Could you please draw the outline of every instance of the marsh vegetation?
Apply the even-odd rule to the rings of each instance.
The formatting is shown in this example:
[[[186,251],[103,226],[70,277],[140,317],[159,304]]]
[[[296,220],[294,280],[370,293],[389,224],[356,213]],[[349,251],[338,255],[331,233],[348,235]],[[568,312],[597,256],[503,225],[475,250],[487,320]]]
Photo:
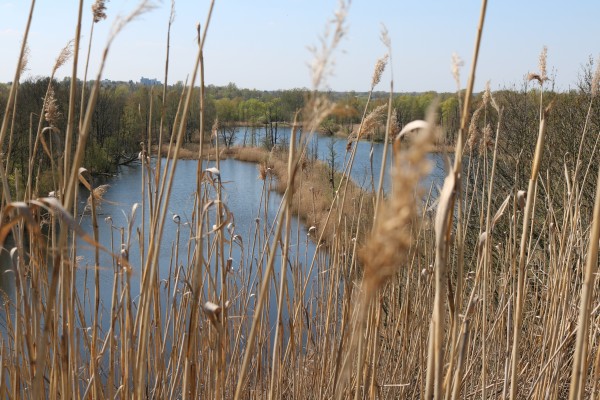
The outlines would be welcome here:
[[[383,28],[382,48],[386,55],[376,62],[368,94],[336,97],[324,90],[324,81],[345,29],[347,6],[343,1],[314,54],[311,89],[286,91],[267,99],[234,87],[206,87],[203,46],[211,38],[210,23],[214,0],[198,34],[198,46],[188,83],[168,85],[169,36],[175,13],[165,17],[166,55],[164,85],[149,87],[103,84],[102,69],[121,28],[151,8],[145,1],[117,24],[105,47],[97,76],[88,80],[85,47],[91,48],[94,24],[103,23],[105,2],[96,0],[91,13],[81,7],[80,18],[91,19],[89,42],[83,44],[79,27],[74,41],[61,52],[47,79],[21,81],[26,64],[30,14],[12,84],[0,84],[0,162],[3,313],[0,317],[0,396],[13,399],[116,398],[538,398],[598,398],[600,380],[598,262],[600,231],[600,186],[598,164],[600,68],[591,60],[583,67],[579,88],[561,93],[551,88],[543,48],[536,74],[530,74],[521,87],[472,93],[486,5],[484,0],[466,87],[460,79],[460,62],[455,60],[454,76],[459,90],[454,94],[395,95],[392,78],[384,90],[386,71],[392,64],[391,39]],[[102,174],[131,161],[136,174],[119,173],[122,186],[112,192]],[[337,143],[310,150],[318,133],[344,134],[341,149]],[[263,128],[262,140],[240,142],[239,123]],[[435,154],[445,165],[444,176],[431,180],[432,152],[443,146],[454,150]],[[73,65],[71,78],[57,83],[54,72],[66,65]],[[362,180],[353,175],[361,152],[368,154]]]

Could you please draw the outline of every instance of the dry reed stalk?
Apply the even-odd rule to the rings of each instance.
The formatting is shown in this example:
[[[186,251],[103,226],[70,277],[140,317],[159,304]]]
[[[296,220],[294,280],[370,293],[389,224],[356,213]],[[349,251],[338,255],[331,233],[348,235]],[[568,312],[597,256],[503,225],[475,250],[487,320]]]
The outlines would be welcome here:
[[[257,329],[259,324],[259,320],[262,315],[263,309],[267,297],[269,292],[268,288],[270,281],[276,255],[277,246],[273,245],[269,251],[266,269],[264,274],[255,308],[251,329],[247,339],[246,348],[243,361],[238,379],[234,397],[236,399],[240,399],[245,382],[247,371],[252,355],[253,348],[257,335]],[[274,244],[278,241],[281,235],[284,213],[278,212],[276,227],[273,238]],[[291,190],[288,181],[288,188],[282,199],[281,206],[287,207],[287,202],[291,201],[290,196]]]
[[[502,116],[500,110],[497,110],[498,114],[498,119],[496,132],[496,136],[494,140],[494,149],[491,173],[489,177],[489,186],[487,192],[487,203],[483,249],[483,271],[484,277],[482,291],[482,337],[487,337],[487,326],[488,298],[488,281],[494,281],[489,279],[490,273],[491,245],[494,220],[498,220],[496,216],[492,219],[491,213],[494,188],[494,182],[497,158],[498,142],[500,131]],[[482,375],[481,373],[482,395],[483,399],[487,397],[487,366],[485,361],[487,348],[487,343],[483,339],[482,344]],[[484,138],[481,139],[485,142],[491,140],[491,134],[485,132],[492,129],[488,123],[484,131]],[[487,95],[491,96],[488,83],[486,90]],[[502,213],[502,208],[497,212]],[[486,144],[484,149],[488,149]],[[486,156],[488,151],[485,151]]]
[[[277,315],[275,323],[276,328],[272,361],[271,367],[272,369],[269,393],[269,399],[277,398],[276,377],[282,366],[280,365],[278,356],[280,351],[279,341],[281,333],[280,329],[282,317],[283,299],[287,283],[287,269],[288,254],[290,245],[291,213],[291,201],[285,202],[285,221],[286,219],[285,232],[284,247],[281,258],[281,265],[278,304],[277,305]],[[296,113],[290,138],[290,142],[288,164],[288,189],[290,198],[294,198],[294,187],[295,189],[294,179],[299,165],[296,158],[295,151],[297,124],[297,113]]]
[[[348,4],[344,1],[340,1],[339,7],[331,24],[333,28],[334,35],[329,34],[329,29],[326,29],[325,33],[321,41],[321,49],[312,48],[315,57],[311,65],[312,69],[313,92],[306,105],[302,113],[304,119],[303,124],[303,130],[308,132],[301,146],[298,159],[302,159],[305,155],[307,150],[307,146],[314,133],[324,118],[333,110],[333,106],[329,103],[325,97],[317,94],[329,71],[330,66],[332,62],[331,57],[345,33],[345,19],[347,12]],[[318,251],[313,256],[306,276],[311,276],[317,261]],[[292,321],[295,324],[302,309],[301,304],[298,304],[294,309]],[[304,298],[309,284],[308,278],[302,287],[299,297],[300,299]],[[330,207],[325,218],[324,227],[329,223],[334,207]],[[321,243],[324,237],[325,229],[322,229],[316,243]],[[332,204],[334,204],[337,196],[334,196]],[[238,389],[240,386],[240,381],[238,381]],[[244,366],[247,362],[245,357]],[[340,187],[342,186],[343,178]]]
[[[77,88],[77,75],[79,56],[79,52],[81,32],[81,24],[83,8],[83,0],[79,1],[77,22],[74,42],[73,61],[70,85],[68,113],[67,120],[67,129],[65,135],[64,160],[64,181],[62,185],[61,193],[64,193],[68,184],[74,185],[76,181],[76,176],[75,169],[79,170],[80,165],[73,169],[71,177],[67,174],[70,170],[72,142],[75,128],[75,99]],[[58,68],[62,63],[66,62],[67,54],[61,53],[54,68]],[[73,195],[72,204],[64,203],[67,204],[67,210],[72,212],[76,208],[75,197]],[[69,54],[71,52],[67,50]]]
[[[25,198],[30,200],[37,191],[36,189],[34,192],[32,183],[34,175],[33,171],[35,159],[40,141],[43,139],[42,132],[43,134],[43,122],[45,119],[46,110],[45,109],[49,101],[49,98],[53,92],[52,85],[55,74],[60,67],[66,63],[71,56],[72,41],[70,41],[61,51],[54,64],[50,77],[42,104],[43,104],[39,115],[37,130],[35,140],[33,144],[33,149],[31,149],[32,142],[31,133],[30,136],[30,154],[28,166],[28,176],[25,191]],[[55,190],[58,194],[60,198],[62,192]]]
[[[165,121],[167,108],[166,106],[168,82],[169,61],[170,53],[170,46],[171,28],[175,18],[175,0],[171,0],[171,5],[170,14],[168,22],[166,46],[165,67],[164,81],[162,94],[161,115],[159,124],[158,147],[158,156],[156,157],[155,180],[155,187],[158,188],[161,166],[161,152],[163,144],[164,125]],[[158,204],[158,189],[155,193],[154,201]],[[201,133],[204,125],[201,122]],[[200,136],[200,141],[202,144],[202,133]],[[203,84],[202,76],[201,79],[201,88]],[[173,126],[177,126],[176,121]],[[180,105],[181,103],[181,96],[180,98]]]
[[[16,115],[16,111],[18,109],[18,90],[16,91],[14,100],[13,109],[15,110],[12,114],[10,131],[9,138],[8,148],[6,152],[6,169],[5,174],[8,175],[9,173],[10,159],[12,151],[12,147],[14,134],[14,130]],[[21,59],[21,67],[20,75],[22,76],[27,69],[27,66],[29,61],[30,51],[29,46],[26,45],[25,50]],[[13,83],[15,85],[19,86],[19,81]]]
[[[194,85],[199,66],[202,48],[204,44],[204,39],[200,44],[193,71],[191,83],[188,89],[181,116],[174,152],[173,162],[168,179],[163,179],[160,197],[165,194],[164,205],[157,201],[153,228],[150,233],[150,245],[148,249],[148,255],[144,269],[144,275],[142,279],[142,285],[143,289],[138,313],[136,317],[136,325],[138,329],[138,350],[136,362],[136,375],[133,381],[137,383],[136,393],[140,398],[145,376],[145,349],[148,338],[145,328],[148,324],[150,304],[150,293],[155,284],[159,250],[156,243],[161,241],[169,202],[169,197],[171,190],[179,152],[181,145]],[[188,348],[185,358],[185,373],[183,391],[186,392],[189,379],[189,363],[191,355]],[[194,336],[190,339],[190,335],[195,329],[191,330],[195,321],[195,314],[191,315],[188,333],[188,345],[193,342]],[[199,294],[197,290],[199,282],[192,281],[194,305],[197,305]],[[214,5],[212,0],[209,10],[203,38],[205,38],[206,33]],[[169,169],[166,166],[164,173]]]
[[[110,45],[122,27],[146,9],[146,5],[142,4],[139,8],[121,23],[114,31],[105,49],[98,76],[86,115],[70,173],[65,168],[65,195],[63,199],[63,204],[70,209],[75,200],[75,192],[78,173],[83,157],[83,152],[87,139],[91,122],[90,116],[95,105],[99,83],[103,68]],[[64,253],[62,257],[56,257],[53,270],[47,310],[52,310],[57,296],[56,289],[60,278],[62,291],[62,298],[63,330],[68,333],[67,339],[70,347],[75,349],[75,338],[74,333],[75,321],[72,308],[67,307],[71,302],[68,295],[73,291],[74,280],[72,276],[73,272],[67,269],[66,261],[67,257]],[[45,355],[46,342],[53,319],[47,312],[46,319],[47,323],[44,328],[43,339],[39,344],[39,354]],[[33,387],[34,396],[39,396],[43,388],[42,374],[37,374]],[[58,249],[66,249],[67,229],[61,229],[60,240],[56,244]],[[74,371],[72,353],[66,361],[69,366],[63,365],[69,375]],[[74,102],[72,95],[69,110],[69,123],[72,128],[72,121]],[[40,370],[44,370],[45,359],[43,356],[39,364]],[[77,31],[79,32],[82,2],[80,2],[80,8]],[[68,393],[65,382],[63,379],[63,387],[64,393]],[[78,40],[76,36],[75,48],[78,48]],[[74,78],[71,85],[75,85]],[[64,288],[71,288],[65,291]],[[67,156],[64,161],[67,162]],[[72,94],[74,93],[72,86]]]
[[[534,194],[536,190],[538,174],[544,147],[546,121],[551,108],[549,106],[542,114],[537,141],[527,193],[523,222],[523,227],[520,246],[517,289],[515,305],[514,325],[512,349],[511,372],[511,386],[510,399],[515,399],[518,393],[518,384],[519,346],[521,337],[523,308],[524,284],[526,261],[526,247],[533,205],[535,198]]]
[[[582,397],[587,378],[588,364],[588,337],[589,333],[591,301],[594,290],[593,286],[595,280],[598,267],[598,250],[600,235],[600,174],[599,172],[597,183],[592,225],[589,236],[589,244],[586,265],[582,284],[579,315],[577,327],[577,333],[575,353],[573,359],[572,373],[571,382],[569,390],[569,399],[574,400]]]
[[[85,97],[85,93],[87,85],[87,76],[89,63],[89,59],[91,54],[92,43],[95,24],[107,18],[105,0],[96,0],[91,8],[92,12],[92,22],[90,25],[90,31],[88,43],[88,49],[87,53],[83,79],[82,85],[82,89],[80,105],[80,116],[79,125],[81,126],[84,113]]]
[[[390,63],[390,89],[387,114],[383,153],[375,202],[374,212],[374,216],[377,214],[383,189],[383,183],[384,175],[387,164],[387,157],[388,145],[390,138],[394,138],[398,132],[397,129],[398,128],[396,110],[394,110],[392,105],[394,89],[393,84],[393,68],[392,61],[391,40],[389,37],[386,26],[382,26],[381,39],[388,51]]]
[[[99,247],[95,245],[94,252],[94,279],[95,285],[94,300],[94,312],[92,328],[92,343],[90,347],[90,386],[93,381],[93,389],[94,395],[99,397],[101,392],[100,383],[100,378],[97,374],[97,339],[99,323],[98,320],[100,301],[100,281],[99,270],[100,266],[99,255]],[[79,174],[79,179],[90,192],[90,195],[87,201],[86,209],[91,208],[92,218],[93,237],[95,242],[99,243],[99,233],[96,208],[96,201],[100,202],[110,185],[102,185],[94,189],[83,174],[89,172],[81,167]]]
[[[341,366],[340,382],[342,386],[349,377],[350,358],[357,350],[357,368],[355,396],[359,395],[363,371],[365,330],[373,328],[371,324],[367,323],[369,311],[372,307],[372,299],[389,279],[397,273],[398,269],[406,260],[412,241],[411,231],[416,217],[416,199],[414,191],[418,186],[419,181],[427,172],[429,167],[426,155],[433,138],[433,128],[428,123],[426,131],[415,138],[413,145],[406,151],[397,151],[393,173],[393,191],[389,201],[384,204],[376,218],[372,232],[364,248],[360,251],[359,256],[364,266],[364,276],[362,284],[362,292],[354,321],[353,334],[353,340],[349,347],[347,355]],[[410,124],[399,134],[399,138],[415,126]]]
[[[436,259],[435,263],[436,273],[436,287],[434,303],[434,309],[431,322],[428,356],[427,376],[425,390],[425,398],[440,398],[442,394],[443,368],[443,357],[444,351],[442,342],[444,331],[444,304],[446,291],[447,275],[446,254],[450,237],[449,227],[454,205],[454,193],[455,187],[461,187],[462,155],[464,143],[464,134],[468,119],[468,114],[472,95],[479,52],[487,5],[487,0],[482,0],[481,9],[474,49],[472,66],[466,91],[455,153],[453,172],[446,177],[440,198],[436,215]],[[458,224],[456,239],[458,246],[458,251],[456,267],[460,272],[464,266],[464,249],[462,224]],[[455,306],[460,304],[462,293],[458,292],[462,285],[461,276],[457,285]],[[462,217],[462,210],[459,191],[459,197],[457,215],[459,222]],[[449,358],[454,358],[454,345]]]
[[[575,164],[575,169],[572,179],[575,183],[578,179],[578,173],[582,163],[581,157],[584,143],[588,130],[593,102],[597,95],[599,84],[600,86],[600,59],[598,59],[597,66],[592,79],[590,91],[590,99],[586,116],[582,132],[582,134]],[[585,186],[585,184],[589,170],[589,163],[580,186]],[[592,158],[595,153],[597,142],[596,140],[592,152]],[[580,197],[577,199],[578,203],[581,199]]]

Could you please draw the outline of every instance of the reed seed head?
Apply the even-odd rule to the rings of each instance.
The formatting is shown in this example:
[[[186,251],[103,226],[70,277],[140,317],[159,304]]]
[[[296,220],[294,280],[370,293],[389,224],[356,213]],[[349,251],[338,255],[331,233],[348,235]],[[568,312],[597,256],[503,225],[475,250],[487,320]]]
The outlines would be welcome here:
[[[97,208],[104,200],[104,196],[107,192],[111,185],[107,184],[103,184],[93,189],[92,193],[88,197],[85,209],[87,211],[91,210],[92,194]],[[111,221],[112,223],[112,218]]]
[[[490,81],[488,80],[486,83],[484,92],[483,93],[482,98],[482,102],[485,108],[490,103],[491,95],[490,85]]]
[[[92,6],[93,18],[93,22],[96,23],[107,18],[107,16],[105,12],[106,10],[106,0],[96,0]]]
[[[27,70],[28,62],[29,64],[30,49],[28,45],[26,45],[20,63],[19,68],[20,66],[20,70],[19,74],[21,75]]]
[[[371,293],[384,285],[397,272],[399,267],[406,261],[412,243],[413,229],[418,218],[417,205],[419,201],[419,181],[430,172],[430,164],[427,158],[427,152],[434,140],[432,127],[423,130],[413,138],[411,145],[399,151],[394,160],[392,193],[382,206],[376,218],[373,230],[365,245],[359,252],[359,257],[364,266],[365,291]]]
[[[455,53],[454,52],[452,56],[451,67],[451,71],[458,88],[460,88],[460,68],[465,65],[464,64],[463,60]]]
[[[540,52],[539,61],[539,72],[542,82],[547,80],[548,79],[547,74],[547,46],[544,46],[541,53]]]
[[[522,210],[525,208],[527,193],[525,190],[519,190],[517,193],[516,200],[517,198],[517,205],[521,211]]]
[[[325,118],[333,111],[335,107],[333,103],[323,95],[315,94],[311,94],[302,112],[303,124],[304,129],[308,132],[313,132],[318,129]]]
[[[482,252],[486,242],[487,238],[487,231],[486,233],[485,231],[481,233],[479,237],[478,244],[479,251],[480,253]]]
[[[55,97],[55,93],[53,88],[51,85],[46,98],[44,106],[45,115],[44,113],[45,120],[53,127],[56,126],[61,115],[59,111],[57,102]]]
[[[269,171],[268,170],[266,163],[261,163],[258,165],[259,175],[259,179],[264,181],[267,177]]]
[[[334,17],[326,27],[324,32],[319,41],[321,45],[309,47],[309,51],[314,54],[314,58],[310,65],[312,79],[313,89],[317,89],[321,87],[327,76],[331,74],[331,69],[333,65],[332,54],[339,44],[342,38],[346,33],[347,30],[345,24],[349,4],[343,0],[339,0],[339,9],[335,12]]]
[[[67,44],[61,51],[55,62],[55,64],[53,68],[53,73],[55,72],[67,62],[71,57],[73,53],[73,45],[74,41],[70,40]]]
[[[540,54],[539,59],[539,73],[529,73],[527,77],[528,81],[536,80],[541,86],[547,80],[549,79],[547,75],[547,48],[548,47],[544,46]]]
[[[213,325],[213,326],[217,327],[220,322],[220,318],[221,312],[222,311],[221,307],[214,303],[209,301],[208,301],[204,303],[203,307],[202,307],[205,314]]]
[[[481,154],[486,149],[491,148],[493,144],[493,140],[492,138],[493,134],[493,130],[491,126],[492,125],[488,123],[484,128],[483,131],[482,139],[480,143],[480,148],[479,150]]]
[[[479,130],[477,126],[477,123],[482,112],[484,108],[483,102],[476,110],[473,114],[470,123],[468,132],[469,136],[467,142],[469,147],[472,151],[479,139]]]
[[[540,75],[535,73],[529,73],[527,77],[528,82],[529,81],[536,80],[541,84],[543,83],[543,81]]]
[[[387,64],[389,57],[388,53],[381,58],[377,60],[372,78],[371,89],[372,89],[380,82],[382,74],[384,71]]]
[[[389,52],[391,51],[391,41],[387,27],[383,24],[381,24],[381,28],[380,39]]]
[[[361,138],[364,134],[373,130],[382,120],[386,113],[387,109],[387,105],[385,104],[377,107],[368,114],[365,118],[363,122],[360,130],[358,134],[357,140]]]

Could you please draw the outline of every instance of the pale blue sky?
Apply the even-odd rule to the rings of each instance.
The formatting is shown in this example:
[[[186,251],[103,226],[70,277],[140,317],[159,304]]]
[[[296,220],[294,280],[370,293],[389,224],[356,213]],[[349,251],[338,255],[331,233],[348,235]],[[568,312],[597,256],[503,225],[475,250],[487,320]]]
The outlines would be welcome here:
[[[368,90],[374,63],[386,50],[379,40],[381,22],[388,27],[393,47],[393,62],[396,91],[453,91],[455,87],[450,71],[451,55],[456,52],[466,63],[461,73],[465,80],[468,74],[481,1],[403,0],[353,0],[347,20],[348,32],[335,56],[335,74],[327,80],[332,90]],[[217,0],[205,48],[206,78],[208,84],[222,85],[233,82],[242,87],[268,90],[310,86],[308,63],[312,57],[306,47],[315,44],[337,5],[337,0]],[[548,71],[556,70],[556,88],[567,89],[575,85],[578,73],[591,54],[596,59],[600,53],[600,1],[518,0],[490,0],[488,8],[475,90],[481,90],[488,79],[494,89],[520,83],[527,72],[537,70],[539,54],[544,44],[548,46]],[[163,80],[165,44],[170,1],[162,0],[156,9],[130,24],[116,40],[111,50],[104,77],[113,80],[139,80],[141,76]],[[30,40],[31,53],[28,76],[48,75],[59,51],[74,34],[78,0],[37,0]],[[209,0],[178,0],[176,4],[176,17],[172,32],[171,59],[169,81],[183,80],[191,70],[196,52],[196,22],[204,23]],[[28,0],[0,0],[0,82],[12,80],[29,5]],[[94,76],[109,30],[116,16],[127,14],[138,2],[134,0],[113,0],[107,3],[108,19],[96,24],[89,76]],[[89,36],[91,0],[85,0],[81,73]],[[387,70],[380,90],[388,89],[389,76]],[[59,79],[71,72],[67,65],[58,74]]]

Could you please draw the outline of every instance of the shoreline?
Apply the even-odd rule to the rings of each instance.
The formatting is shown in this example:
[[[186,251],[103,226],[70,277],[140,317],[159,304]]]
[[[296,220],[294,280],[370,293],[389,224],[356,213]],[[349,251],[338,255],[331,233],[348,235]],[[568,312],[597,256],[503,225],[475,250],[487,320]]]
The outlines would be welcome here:
[[[328,245],[336,233],[334,227],[334,221],[338,216],[339,210],[333,201],[335,192],[331,185],[329,168],[322,160],[300,160],[300,165],[294,181],[294,194],[291,206],[292,213],[297,216],[307,229],[312,240],[317,242],[319,236],[323,233],[323,244]],[[231,158],[239,161],[252,163],[257,166],[257,179],[265,179],[270,173],[276,180],[274,188],[278,194],[283,195],[287,187],[288,173],[288,151],[276,150],[269,151],[261,147],[232,147],[219,150],[219,159],[223,160]],[[370,229],[370,223],[373,219],[373,194],[362,189],[350,178],[348,184],[347,200],[341,212],[342,219],[353,221],[351,225],[355,227],[360,218],[361,230],[356,238],[355,228],[343,233],[345,243],[350,246],[354,237],[360,244]],[[192,160],[198,160],[198,143],[189,143],[180,149],[179,159]],[[212,161],[216,160],[215,147],[208,145],[202,154],[205,160]],[[341,177],[341,173],[335,171],[334,186],[337,190]],[[168,153],[168,145],[164,145],[160,153],[160,157],[171,157]],[[328,215],[333,205],[329,221],[325,224]],[[362,211],[359,213],[359,204],[362,200]],[[153,154],[157,154],[158,148],[154,147]]]

